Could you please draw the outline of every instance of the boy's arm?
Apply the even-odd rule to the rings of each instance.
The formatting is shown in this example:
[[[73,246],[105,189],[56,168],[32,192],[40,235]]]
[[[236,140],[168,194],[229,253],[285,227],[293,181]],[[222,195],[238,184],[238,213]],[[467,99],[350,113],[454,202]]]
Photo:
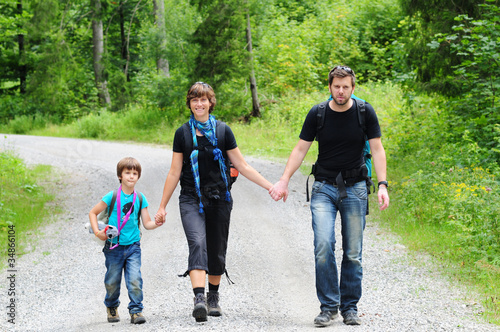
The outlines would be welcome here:
[[[162,225],[163,224],[158,224],[153,221],[150,216],[148,211],[147,207],[146,207],[141,210],[141,217],[144,228],[150,230],[154,229]]]
[[[105,232],[105,230],[99,231],[97,217],[97,215],[103,211],[107,208],[107,204],[105,202],[101,200],[100,202],[93,207],[89,213],[89,218],[92,229],[96,237],[97,237],[101,240],[106,241],[107,239]]]

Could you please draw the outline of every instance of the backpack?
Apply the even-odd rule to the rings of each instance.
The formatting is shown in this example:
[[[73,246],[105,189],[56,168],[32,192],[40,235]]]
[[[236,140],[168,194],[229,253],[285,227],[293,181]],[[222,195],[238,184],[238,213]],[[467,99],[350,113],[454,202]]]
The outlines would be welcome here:
[[[218,147],[221,151],[225,151],[225,141],[226,123],[217,120],[216,125],[216,135]],[[188,121],[182,125],[184,137],[184,147],[185,151],[193,151],[193,140],[190,126]],[[229,159],[230,158],[226,158],[225,163],[226,161],[226,166],[229,172],[230,186],[236,181],[239,174],[238,170],[237,170]]]

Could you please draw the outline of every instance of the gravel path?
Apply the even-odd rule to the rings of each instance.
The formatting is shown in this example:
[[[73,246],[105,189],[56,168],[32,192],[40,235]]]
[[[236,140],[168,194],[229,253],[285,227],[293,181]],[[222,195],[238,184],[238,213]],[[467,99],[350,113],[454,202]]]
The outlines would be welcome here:
[[[89,210],[105,193],[118,185],[115,172],[116,163],[124,156],[134,156],[141,162],[144,172],[136,187],[148,197],[152,217],[156,213],[170,162],[171,152],[167,147],[43,137],[0,135],[0,149],[12,149],[29,164],[47,164],[55,166],[58,173],[56,183],[58,203],[66,212],[31,236],[26,255],[17,258],[15,331],[314,331],[313,319],[320,312],[314,285],[313,242],[309,206],[305,201],[305,177],[298,173],[292,178],[290,199],[285,203],[272,201],[263,189],[240,177],[233,187],[234,203],[227,261],[228,274],[236,284],[230,285],[224,278],[220,288],[223,317],[210,319],[205,323],[196,323],[191,316],[192,296],[189,279],[176,276],[186,270],[188,249],[179,217],[177,192],[167,208],[167,223],[156,231],[143,231],[142,248],[142,267],[146,324],[139,327],[129,324],[127,308],[128,300],[126,289],[123,284],[120,309],[121,323],[107,324],[103,300],[105,293],[103,282],[105,270],[101,249],[84,230]],[[373,219],[368,219],[364,245],[364,294],[358,306],[363,325],[356,327],[345,326],[339,318],[328,331],[500,331],[500,327],[486,324],[480,318],[482,310],[474,296],[460,286],[450,284],[425,255],[411,256],[395,236],[380,228]],[[272,182],[279,178],[285,165],[253,158],[246,160]],[[0,323],[0,330],[13,330],[13,325],[7,322],[6,308],[11,298],[7,296],[8,274],[5,270],[0,287],[0,303],[5,313]]]

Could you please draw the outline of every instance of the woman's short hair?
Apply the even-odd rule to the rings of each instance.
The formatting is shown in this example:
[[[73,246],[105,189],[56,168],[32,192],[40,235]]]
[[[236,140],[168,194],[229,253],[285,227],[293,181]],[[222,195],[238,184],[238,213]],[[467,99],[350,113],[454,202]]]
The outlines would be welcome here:
[[[190,101],[194,98],[207,97],[209,101],[211,104],[209,111],[209,113],[211,113],[216,104],[216,102],[215,93],[213,89],[209,84],[202,82],[197,82],[192,85],[187,94],[186,99],[186,104],[189,109],[191,109],[190,106]]]

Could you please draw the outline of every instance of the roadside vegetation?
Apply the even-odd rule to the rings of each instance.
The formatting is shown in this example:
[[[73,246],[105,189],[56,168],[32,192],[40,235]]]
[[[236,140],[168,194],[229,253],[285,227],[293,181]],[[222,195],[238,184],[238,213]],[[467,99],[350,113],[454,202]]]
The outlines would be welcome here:
[[[190,115],[185,104],[185,92],[194,81],[205,81],[213,86],[217,95],[216,117],[231,124],[243,153],[285,162],[298,137],[305,116],[311,107],[328,98],[327,73],[334,65],[350,65],[358,75],[355,94],[375,106],[381,125],[388,161],[388,173],[391,207],[382,213],[372,209],[372,218],[399,235],[406,246],[412,250],[430,253],[448,276],[480,293],[486,320],[500,325],[500,36],[500,9],[498,0],[436,1],[385,0],[381,1],[357,0],[244,1],[224,0],[207,2],[196,0],[112,1],[102,0],[52,1],[7,1],[0,5],[0,60],[0,132],[9,133],[172,144],[175,129]],[[20,194],[46,197],[35,178],[8,172],[33,172],[12,156],[3,152],[1,162],[9,164],[0,171],[3,181],[14,181],[0,188],[0,228],[20,214],[3,200]],[[313,144],[302,170],[308,172],[318,148]],[[20,211],[32,210],[23,199],[17,199]],[[92,38],[102,32],[105,39]]]
[[[14,156],[12,152],[0,147],[0,234],[0,248],[1,265],[6,266],[10,258],[16,260],[18,256],[24,254],[26,244],[35,244],[30,238],[34,235],[34,230],[44,223],[49,221],[53,215],[57,212],[57,208],[50,205],[54,198],[50,181],[51,170],[50,166],[39,165],[33,168],[27,167],[22,160]]]

